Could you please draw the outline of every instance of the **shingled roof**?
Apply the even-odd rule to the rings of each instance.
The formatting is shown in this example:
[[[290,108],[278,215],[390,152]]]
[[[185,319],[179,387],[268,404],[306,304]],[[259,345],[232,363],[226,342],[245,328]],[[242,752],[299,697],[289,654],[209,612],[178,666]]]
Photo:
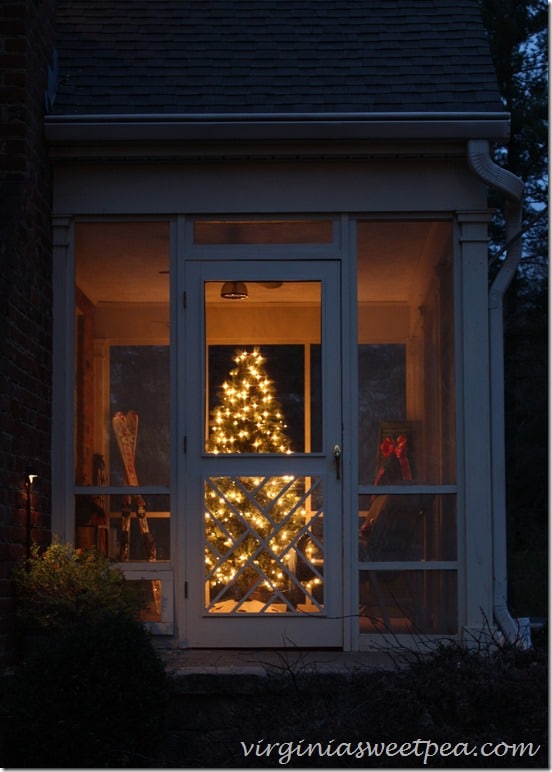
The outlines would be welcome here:
[[[174,114],[385,113],[483,113],[503,110],[477,0],[107,0],[57,0],[58,87],[53,112],[58,115]]]

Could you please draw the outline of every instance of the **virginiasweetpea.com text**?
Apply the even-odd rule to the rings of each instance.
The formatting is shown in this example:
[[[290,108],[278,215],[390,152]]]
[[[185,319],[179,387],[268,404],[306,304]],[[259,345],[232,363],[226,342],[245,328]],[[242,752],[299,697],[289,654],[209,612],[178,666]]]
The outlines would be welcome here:
[[[299,758],[351,758],[368,760],[372,758],[383,757],[398,759],[402,758],[417,757],[424,766],[433,761],[441,762],[447,758],[477,757],[484,758],[513,758],[534,757],[540,750],[541,745],[535,745],[531,742],[510,743],[501,741],[495,743],[487,742],[477,745],[466,742],[437,742],[427,739],[420,739],[404,742],[371,742],[367,741],[341,742],[333,739],[326,742],[308,742],[304,739],[296,741],[269,742],[262,739],[254,743],[240,742],[244,757],[268,758],[277,759],[279,764],[286,765]]]

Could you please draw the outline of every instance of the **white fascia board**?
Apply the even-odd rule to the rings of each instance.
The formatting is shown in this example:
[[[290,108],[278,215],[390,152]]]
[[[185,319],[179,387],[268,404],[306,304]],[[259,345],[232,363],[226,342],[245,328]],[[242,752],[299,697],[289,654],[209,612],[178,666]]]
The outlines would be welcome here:
[[[510,118],[508,113],[406,113],[299,114],[231,114],[193,115],[50,115],[45,118],[46,137],[50,145],[57,146],[62,145],[161,142],[236,142],[267,141],[322,140],[330,142],[349,140],[399,140],[403,141],[460,140],[474,139],[501,140],[509,138]]]

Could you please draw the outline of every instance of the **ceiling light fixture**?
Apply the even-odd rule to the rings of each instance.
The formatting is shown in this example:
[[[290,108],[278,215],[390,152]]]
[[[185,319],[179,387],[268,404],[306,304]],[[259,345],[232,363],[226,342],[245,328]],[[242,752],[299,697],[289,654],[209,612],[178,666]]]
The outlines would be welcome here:
[[[225,282],[222,286],[221,293],[221,297],[227,299],[246,299],[248,296],[248,291],[244,282],[231,281],[229,282]]]

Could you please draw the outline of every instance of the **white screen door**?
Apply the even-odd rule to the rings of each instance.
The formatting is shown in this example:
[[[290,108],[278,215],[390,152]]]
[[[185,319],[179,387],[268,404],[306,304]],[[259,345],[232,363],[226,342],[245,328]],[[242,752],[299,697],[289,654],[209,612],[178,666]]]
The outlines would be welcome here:
[[[340,283],[339,263],[287,261],[190,262],[186,269],[187,302],[185,348],[186,481],[185,530],[186,578],[186,641],[189,646],[251,647],[258,646],[340,646],[342,642],[342,580]]]

